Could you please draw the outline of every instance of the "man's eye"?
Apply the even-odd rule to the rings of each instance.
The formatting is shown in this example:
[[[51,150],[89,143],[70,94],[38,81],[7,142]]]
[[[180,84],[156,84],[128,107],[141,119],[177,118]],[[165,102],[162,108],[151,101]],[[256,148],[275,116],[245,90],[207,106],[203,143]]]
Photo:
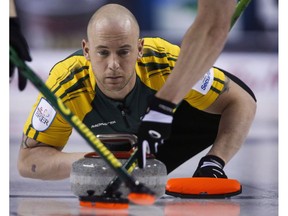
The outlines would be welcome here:
[[[118,55],[123,56],[127,55],[131,52],[128,50],[120,50],[118,53]]]
[[[106,50],[100,50],[102,51],[98,51],[98,55],[102,56],[106,56],[110,53]]]

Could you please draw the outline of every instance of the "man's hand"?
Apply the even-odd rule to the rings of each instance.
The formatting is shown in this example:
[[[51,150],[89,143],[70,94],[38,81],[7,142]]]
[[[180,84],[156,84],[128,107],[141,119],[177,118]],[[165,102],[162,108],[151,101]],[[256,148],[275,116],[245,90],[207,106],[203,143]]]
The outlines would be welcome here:
[[[10,29],[10,36],[9,40],[10,44],[16,51],[20,58],[24,61],[28,61],[30,62],[32,60],[29,52],[29,48],[26,40],[21,31],[19,21],[17,17],[10,17],[10,21],[9,25]],[[18,87],[21,91],[25,89],[27,83],[27,79],[23,76],[20,69],[18,67]],[[15,65],[10,61],[10,69],[9,73],[10,81],[10,83],[12,79],[14,74],[15,69]]]
[[[153,154],[157,153],[159,145],[163,144],[164,140],[168,139],[170,135],[171,128],[173,117],[173,112],[176,107],[176,105],[172,103],[153,96],[153,97],[150,103],[146,114],[142,120],[141,124],[138,131],[138,141],[137,145],[138,149],[137,153],[138,165],[141,168],[145,168],[146,164],[146,153]]]
[[[228,178],[223,170],[223,169],[225,165],[225,162],[220,158],[216,156],[212,155],[207,155],[201,159],[195,172],[193,175],[193,177],[204,177],[223,178]]]

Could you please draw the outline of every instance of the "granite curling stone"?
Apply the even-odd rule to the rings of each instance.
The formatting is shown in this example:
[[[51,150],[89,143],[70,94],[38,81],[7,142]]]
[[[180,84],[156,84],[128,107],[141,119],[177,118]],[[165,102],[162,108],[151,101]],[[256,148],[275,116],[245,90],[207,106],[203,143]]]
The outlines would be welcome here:
[[[72,169],[70,175],[70,179],[71,189],[74,195],[79,197],[92,195],[101,195],[106,188],[110,182],[116,175],[114,171],[110,167],[96,152],[92,152],[87,154],[82,158],[76,161],[72,165]],[[167,171],[166,167],[163,162],[157,160],[153,155],[147,156],[146,167],[145,169],[140,169],[137,165],[134,169],[131,174],[134,178],[144,184],[148,187],[155,192],[157,198],[159,198],[165,194],[165,189],[167,181]],[[115,157],[123,164],[131,155],[131,151],[112,151]],[[125,197],[130,193],[129,189],[122,183],[118,191]],[[106,140],[102,138],[101,142],[105,143]],[[118,136],[117,143],[120,140]]]

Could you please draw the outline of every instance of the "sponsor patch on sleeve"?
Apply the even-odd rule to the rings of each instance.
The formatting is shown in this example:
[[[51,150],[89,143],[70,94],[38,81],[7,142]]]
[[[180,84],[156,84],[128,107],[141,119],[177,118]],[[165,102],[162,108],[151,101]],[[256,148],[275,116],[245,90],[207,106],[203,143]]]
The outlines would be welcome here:
[[[207,93],[210,89],[213,83],[214,76],[214,72],[213,69],[210,69],[203,77],[203,78],[196,83],[193,87],[192,89],[195,90],[200,93],[204,95],[208,94]]]
[[[32,119],[32,125],[35,130],[40,131],[44,131],[48,129],[51,124],[53,120],[56,115],[56,111],[55,110],[45,98],[41,98],[39,103],[34,112]]]

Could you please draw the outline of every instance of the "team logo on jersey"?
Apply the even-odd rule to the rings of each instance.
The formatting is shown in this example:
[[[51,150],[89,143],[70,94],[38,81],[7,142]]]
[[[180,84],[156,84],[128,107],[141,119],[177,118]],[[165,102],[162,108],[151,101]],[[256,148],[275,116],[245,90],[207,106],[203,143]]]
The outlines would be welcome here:
[[[213,83],[214,75],[213,69],[210,69],[203,77],[202,79],[198,81],[192,89],[195,90],[204,95],[208,94],[207,93],[210,89]]]
[[[41,98],[39,103],[34,112],[32,119],[32,125],[35,130],[40,131],[44,131],[49,128],[53,120],[56,115],[56,111],[55,110],[46,99],[42,98]]]

